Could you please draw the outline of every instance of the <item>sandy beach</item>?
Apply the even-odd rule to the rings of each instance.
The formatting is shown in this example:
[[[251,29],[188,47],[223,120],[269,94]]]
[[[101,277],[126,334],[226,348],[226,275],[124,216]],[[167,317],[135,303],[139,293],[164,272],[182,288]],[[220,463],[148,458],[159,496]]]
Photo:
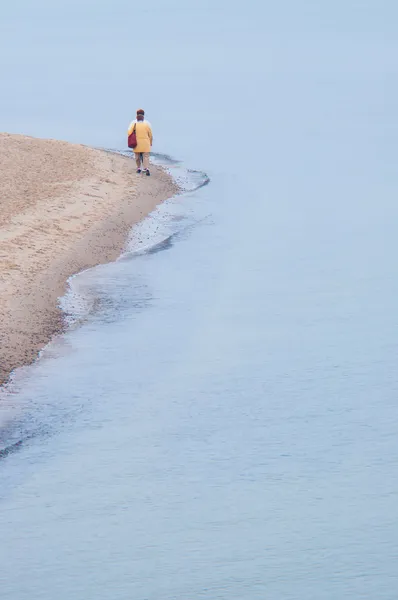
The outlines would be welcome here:
[[[24,136],[1,133],[0,138],[0,178],[1,200],[0,225],[0,385],[6,381],[11,371],[34,360],[38,352],[63,325],[62,313],[58,307],[58,298],[65,290],[67,278],[83,269],[116,259],[122,250],[131,227],[154,209],[156,205],[177,192],[171,179],[159,168],[152,168],[152,177],[138,176],[135,172],[135,163],[130,158],[86,147],[53,140],[40,140]]]

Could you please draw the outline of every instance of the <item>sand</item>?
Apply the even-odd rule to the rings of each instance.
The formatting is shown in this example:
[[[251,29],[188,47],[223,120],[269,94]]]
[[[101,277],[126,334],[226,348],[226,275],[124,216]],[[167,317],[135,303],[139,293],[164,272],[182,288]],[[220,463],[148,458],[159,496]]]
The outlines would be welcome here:
[[[152,211],[157,204],[176,193],[176,188],[170,177],[159,168],[152,168],[152,177],[135,174],[135,162],[130,158],[86,147],[53,140],[41,140],[28,137],[2,133],[0,139],[0,385],[6,381],[13,370],[36,359],[38,353],[56,332],[60,332],[64,326],[62,313],[58,306],[58,298],[65,292],[67,279],[73,274],[101,263],[112,261],[120,255],[132,226]]]

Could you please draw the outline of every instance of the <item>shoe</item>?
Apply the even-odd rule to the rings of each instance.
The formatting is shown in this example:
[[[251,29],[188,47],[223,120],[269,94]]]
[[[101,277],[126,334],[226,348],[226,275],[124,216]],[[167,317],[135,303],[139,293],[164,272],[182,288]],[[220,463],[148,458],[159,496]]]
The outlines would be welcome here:
[[[146,175],[149,176],[151,175],[149,169],[146,170]]]
[[[139,167],[136,172],[138,173],[136,174],[140,174],[141,173],[141,169]]]

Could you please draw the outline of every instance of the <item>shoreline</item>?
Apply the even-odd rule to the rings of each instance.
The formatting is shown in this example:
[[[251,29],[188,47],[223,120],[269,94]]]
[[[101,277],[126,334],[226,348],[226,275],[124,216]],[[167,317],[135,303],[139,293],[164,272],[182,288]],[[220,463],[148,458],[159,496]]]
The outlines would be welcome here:
[[[151,165],[151,177],[138,176],[135,171],[135,163],[129,156],[55,140],[43,140],[20,135],[0,133],[0,185],[2,201],[2,213],[0,217],[0,386],[5,384],[14,370],[35,361],[39,353],[52,338],[65,329],[64,316],[59,304],[59,298],[65,293],[69,277],[91,267],[116,260],[122,252],[132,227],[147,216],[159,204],[179,191],[172,178],[159,167]]]

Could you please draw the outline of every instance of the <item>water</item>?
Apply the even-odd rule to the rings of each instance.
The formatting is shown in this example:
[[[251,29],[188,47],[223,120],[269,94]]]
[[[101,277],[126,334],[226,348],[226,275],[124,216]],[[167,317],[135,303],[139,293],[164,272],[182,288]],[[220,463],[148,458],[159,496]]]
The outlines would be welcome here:
[[[396,219],[397,45],[395,31],[398,10],[393,2],[258,2],[156,0],[134,7],[128,2],[72,2],[60,7],[44,0],[31,4],[21,0],[1,8],[2,128],[111,148],[123,148],[126,124],[137,106],[144,106],[155,129],[156,150],[182,160],[178,175],[191,168],[209,174],[210,184],[175,198],[133,235],[124,258],[75,278],[65,303],[78,321],[65,336],[52,343],[35,366],[20,371],[9,394],[2,398],[0,484],[0,573],[2,597],[17,600],[88,598],[154,599],[396,599],[398,591],[397,564],[397,334]]]

